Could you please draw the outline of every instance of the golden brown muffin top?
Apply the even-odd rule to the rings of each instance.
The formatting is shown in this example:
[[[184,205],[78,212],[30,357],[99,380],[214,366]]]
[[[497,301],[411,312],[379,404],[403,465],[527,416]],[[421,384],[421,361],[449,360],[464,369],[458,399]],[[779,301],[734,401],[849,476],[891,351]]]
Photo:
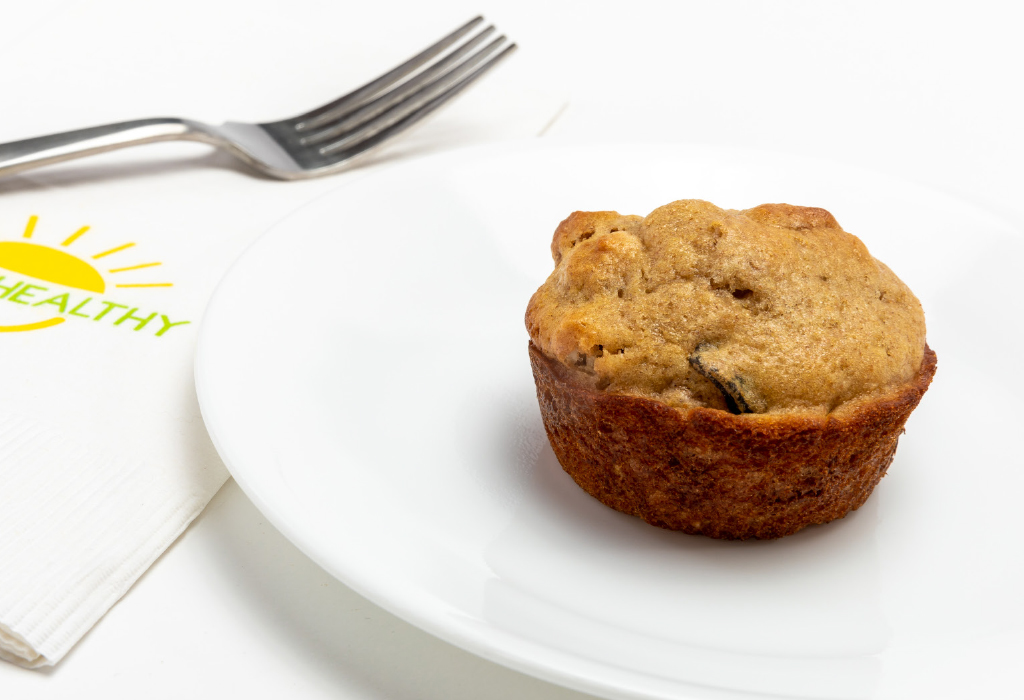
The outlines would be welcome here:
[[[609,212],[574,212],[556,228],[551,247],[556,269],[531,298],[525,319],[532,341],[546,354],[577,370],[577,375],[599,390],[650,397],[677,407],[712,407],[739,413],[832,412],[910,381],[921,367],[925,345],[925,324],[922,306],[906,285],[824,209],[769,203],[745,211],[724,210],[701,200],[680,200],[657,209],[645,218]]]

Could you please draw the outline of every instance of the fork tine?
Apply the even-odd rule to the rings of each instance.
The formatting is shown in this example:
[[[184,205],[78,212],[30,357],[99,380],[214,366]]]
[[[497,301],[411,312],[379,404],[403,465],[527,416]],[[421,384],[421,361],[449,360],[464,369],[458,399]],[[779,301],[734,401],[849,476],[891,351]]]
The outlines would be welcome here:
[[[483,21],[483,16],[477,16],[437,42],[388,72],[338,99],[288,121],[294,122],[295,130],[301,132],[332,122],[338,113],[345,109],[350,109],[357,106],[386,88],[413,73],[436,56],[458,41]]]
[[[440,60],[406,81],[358,107],[338,115],[338,120],[300,138],[299,144],[305,146],[316,145],[370,121],[435,79],[448,73],[469,53],[495,30],[492,24]]]
[[[318,150],[321,155],[329,157],[323,161],[322,167],[329,167],[346,161],[371,149],[417,123],[458,95],[465,89],[517,49],[517,45],[513,43],[488,59],[469,73],[464,75],[439,94],[410,112],[406,110],[395,114],[386,114],[371,124],[377,128],[364,134],[362,138],[353,143],[347,138]],[[501,37],[498,41],[505,39]]]
[[[442,103],[455,94],[516,48],[516,44],[511,44],[503,51],[491,57],[495,50],[506,41],[505,36],[500,36],[472,55],[452,70],[417,90],[400,103],[392,106],[373,120],[346,134],[341,138],[319,149],[320,154],[327,155],[372,138],[380,132],[397,133],[390,128],[402,122],[408,117],[425,108],[441,96],[446,96]]]

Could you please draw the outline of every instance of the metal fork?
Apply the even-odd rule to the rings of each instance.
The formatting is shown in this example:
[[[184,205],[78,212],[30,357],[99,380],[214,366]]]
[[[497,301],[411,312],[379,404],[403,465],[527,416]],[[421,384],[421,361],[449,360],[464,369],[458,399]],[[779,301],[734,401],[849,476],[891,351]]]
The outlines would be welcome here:
[[[280,121],[260,124],[230,122],[217,126],[180,118],[153,118],[123,122],[0,144],[0,177],[50,164],[136,145],[171,140],[199,141],[223,148],[258,170],[273,177],[290,180],[309,178],[334,173],[349,165],[351,161],[413,125],[441,107],[517,48],[502,35],[481,46],[494,31],[493,25],[474,33],[484,18],[478,16],[407,61],[343,97],[304,114]]]

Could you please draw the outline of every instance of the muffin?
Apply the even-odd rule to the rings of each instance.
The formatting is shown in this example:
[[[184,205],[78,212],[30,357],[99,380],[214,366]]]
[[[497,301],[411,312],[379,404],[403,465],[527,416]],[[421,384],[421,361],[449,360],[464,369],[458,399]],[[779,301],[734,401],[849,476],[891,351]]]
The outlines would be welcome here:
[[[574,212],[555,229],[551,249],[556,269],[531,298],[526,314],[530,357],[546,432],[562,467],[587,492],[609,506],[660,527],[725,539],[775,538],[842,517],[865,501],[892,461],[903,426],[931,382],[937,359],[926,343],[924,314],[919,302],[906,285],[824,209],[771,203],[743,211],[725,210],[700,200],[681,200],[659,208],[645,218],[609,212]]]

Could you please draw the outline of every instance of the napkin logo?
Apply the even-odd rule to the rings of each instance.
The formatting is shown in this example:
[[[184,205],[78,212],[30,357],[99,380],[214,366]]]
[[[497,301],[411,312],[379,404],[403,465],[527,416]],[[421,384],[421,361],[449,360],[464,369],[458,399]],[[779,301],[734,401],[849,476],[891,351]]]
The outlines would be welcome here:
[[[134,248],[135,242],[129,242],[92,254],[89,261],[61,249],[71,246],[89,231],[90,226],[83,226],[62,241],[59,248],[36,243],[32,238],[39,218],[33,215],[29,218],[21,240],[0,242],[0,299],[12,304],[34,307],[53,315],[43,320],[15,325],[0,325],[0,332],[16,332],[38,330],[62,324],[69,318],[78,318],[152,333],[157,337],[163,337],[174,328],[191,323],[188,321],[173,321],[166,314],[112,301],[102,297],[110,285],[97,267],[113,266],[104,271],[110,276],[158,267],[162,262],[150,262],[119,264],[114,256]],[[133,281],[113,284],[114,289],[173,287],[171,282]],[[58,289],[28,281],[24,277],[58,286]],[[132,279],[139,279],[136,274],[127,276]]]

